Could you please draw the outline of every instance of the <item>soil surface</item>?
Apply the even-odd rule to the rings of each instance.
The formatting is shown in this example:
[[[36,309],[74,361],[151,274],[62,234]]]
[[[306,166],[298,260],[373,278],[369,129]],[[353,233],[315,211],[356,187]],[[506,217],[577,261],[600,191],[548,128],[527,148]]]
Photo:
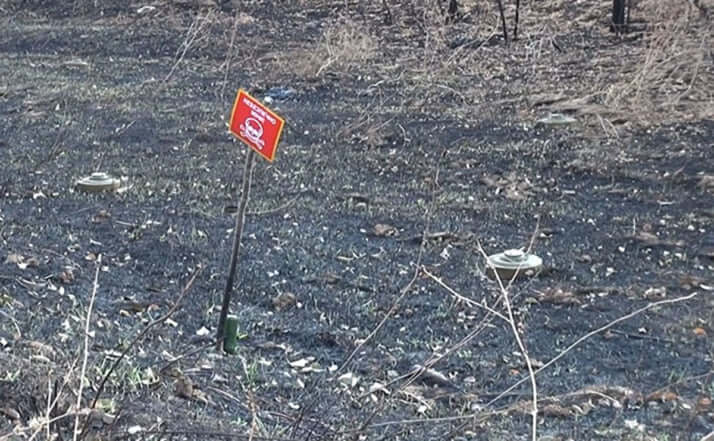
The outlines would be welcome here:
[[[504,440],[530,439],[532,394],[525,357],[513,334],[517,328],[537,376],[539,440],[697,440],[714,430],[713,378],[714,160],[710,57],[698,66],[697,77],[670,87],[690,91],[669,108],[643,88],[640,107],[629,107],[633,94],[611,103],[593,94],[593,87],[629,81],[648,48],[646,30],[622,38],[608,32],[607,5],[564,8],[560,17],[568,26],[537,25],[554,12],[539,4],[523,6],[519,39],[505,45],[494,11],[467,6],[447,25],[436,9],[415,9],[418,2],[395,3],[388,15],[379,3],[314,2],[199,5],[186,1],[114,6],[78,1],[69,6],[39,1],[0,1],[0,146],[3,167],[0,182],[0,440],[25,440],[38,430],[71,439],[79,390],[85,439]],[[213,345],[230,255],[235,219],[225,208],[237,205],[247,148],[226,131],[238,87],[266,101],[287,123],[274,163],[257,158],[231,313],[238,315],[240,339],[236,355],[220,354]],[[507,285],[508,309],[498,284],[486,276],[485,256],[511,248],[527,248],[544,259],[542,271]],[[89,194],[74,188],[77,180],[98,170],[121,178],[118,191]],[[576,117],[572,125],[549,125],[536,122],[556,110]],[[710,36],[712,20],[693,14],[690,25]],[[193,274],[198,274],[185,297],[179,295]],[[42,418],[57,417],[46,432]],[[157,323],[177,302],[170,319]],[[132,340],[154,322],[138,343]],[[127,347],[127,356],[110,368]],[[86,355],[85,381],[79,384]]]

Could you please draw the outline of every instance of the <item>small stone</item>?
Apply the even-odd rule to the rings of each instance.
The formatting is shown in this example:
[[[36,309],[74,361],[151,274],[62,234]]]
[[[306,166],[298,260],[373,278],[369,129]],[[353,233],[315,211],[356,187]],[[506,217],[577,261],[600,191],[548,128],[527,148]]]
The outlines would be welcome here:
[[[175,384],[175,394],[179,397],[187,399],[191,399],[193,396],[193,386],[192,381],[187,377],[182,375],[177,378]]]
[[[386,224],[376,224],[374,227],[374,235],[380,237],[385,237],[398,236],[399,234],[398,230],[394,227],[390,225]]]
[[[19,413],[16,409],[8,407],[2,407],[4,408],[0,408],[0,413],[3,414],[12,420],[16,421],[20,420],[21,417]]]
[[[288,309],[296,305],[297,301],[296,297],[294,294],[288,292],[280,293],[272,299],[272,303],[275,309],[279,311],[283,310]]]

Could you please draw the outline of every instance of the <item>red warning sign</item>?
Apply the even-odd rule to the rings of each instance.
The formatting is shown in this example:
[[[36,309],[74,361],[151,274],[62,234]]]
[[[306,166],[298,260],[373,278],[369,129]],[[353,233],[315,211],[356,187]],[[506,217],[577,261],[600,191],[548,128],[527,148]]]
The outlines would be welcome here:
[[[273,161],[284,123],[284,120],[240,88],[233,108],[230,123],[230,132],[268,160]]]

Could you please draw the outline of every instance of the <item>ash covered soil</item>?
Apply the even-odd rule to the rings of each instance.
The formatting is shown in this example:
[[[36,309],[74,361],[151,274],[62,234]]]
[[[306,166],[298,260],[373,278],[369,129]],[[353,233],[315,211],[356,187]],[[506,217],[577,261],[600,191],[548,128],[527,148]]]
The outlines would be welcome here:
[[[493,11],[467,7],[460,20],[447,24],[433,12],[394,7],[388,18],[379,4],[347,7],[344,2],[221,8],[160,2],[152,9],[76,2],[71,6],[3,1],[0,28],[0,241],[0,439],[28,439],[46,415],[48,396],[59,397],[51,415],[61,416],[76,403],[86,335],[88,347],[82,402],[85,413],[99,390],[99,399],[82,436],[86,439],[395,439],[513,440],[529,438],[531,389],[526,362],[516,342],[498,284],[486,277],[484,255],[522,246],[543,257],[545,266],[535,277],[516,281],[507,289],[515,324],[535,369],[539,401],[538,430],[540,439],[697,439],[714,430],[712,359],[714,182],[712,96],[706,85],[712,59],[702,61],[694,78],[671,86],[688,94],[669,108],[644,105],[633,107],[599,100],[590,88],[629,80],[646,48],[647,37],[618,37],[607,31],[605,6],[559,28],[537,26],[559,9],[523,5],[520,39],[504,45]],[[224,207],[237,204],[247,148],[228,134],[226,124],[239,86],[259,97],[272,96],[271,107],[287,120],[275,162],[257,161],[231,312],[238,316],[241,336],[237,355],[219,354],[212,344],[225,282],[235,219]],[[123,178],[118,192],[89,194],[74,189],[76,179],[100,170]],[[167,313],[199,266],[202,270],[170,319],[151,328],[138,343],[131,342],[148,324]],[[578,122],[564,127],[536,123],[553,111],[570,112]],[[50,429],[69,440],[74,422],[72,414],[60,418]],[[126,347],[129,351],[100,390],[101,379]],[[693,15],[692,24],[711,34],[711,22]],[[410,376],[414,365],[429,366],[433,371]],[[90,310],[96,268],[99,286]]]

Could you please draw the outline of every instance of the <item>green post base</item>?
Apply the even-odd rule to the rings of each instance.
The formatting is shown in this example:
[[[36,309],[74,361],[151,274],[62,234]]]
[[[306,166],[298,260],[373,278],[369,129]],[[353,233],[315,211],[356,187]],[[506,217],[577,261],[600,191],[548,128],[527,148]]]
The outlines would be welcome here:
[[[226,319],[223,346],[224,352],[231,354],[235,354],[237,350],[237,338],[238,320],[237,316],[233,315],[229,315]]]

